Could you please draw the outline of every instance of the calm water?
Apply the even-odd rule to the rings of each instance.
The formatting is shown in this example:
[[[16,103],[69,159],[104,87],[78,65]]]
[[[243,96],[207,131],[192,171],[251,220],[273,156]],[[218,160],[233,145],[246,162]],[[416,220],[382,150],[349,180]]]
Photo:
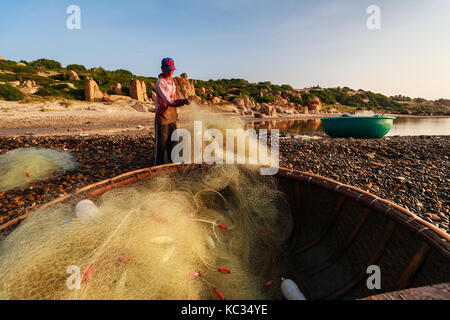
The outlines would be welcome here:
[[[450,117],[436,117],[432,118],[428,117],[397,117],[394,121],[394,125],[387,135],[388,136],[400,135],[403,136],[426,135],[450,135]],[[313,119],[309,120],[278,120],[252,121],[248,123],[248,128],[253,128],[257,130],[262,129],[279,129],[281,133],[286,133],[297,134],[323,131],[320,119]]]

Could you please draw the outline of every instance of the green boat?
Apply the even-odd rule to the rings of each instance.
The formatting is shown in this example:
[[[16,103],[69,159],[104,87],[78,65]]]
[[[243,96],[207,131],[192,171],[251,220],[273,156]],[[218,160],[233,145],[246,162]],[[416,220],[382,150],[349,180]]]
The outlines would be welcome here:
[[[345,138],[349,137],[358,138],[379,138],[385,136],[390,130],[392,128],[395,117],[377,116],[349,116],[345,115],[340,117],[330,117],[321,119],[323,128],[326,133],[332,137],[337,138]]]

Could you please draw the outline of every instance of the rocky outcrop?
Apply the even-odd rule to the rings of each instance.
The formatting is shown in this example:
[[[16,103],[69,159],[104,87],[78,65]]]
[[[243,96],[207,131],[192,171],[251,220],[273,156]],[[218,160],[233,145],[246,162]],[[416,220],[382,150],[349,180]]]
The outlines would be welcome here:
[[[11,81],[9,82],[8,83],[8,84],[15,87],[19,87],[21,85],[20,81]]]
[[[231,102],[236,105],[239,109],[241,109],[245,108],[245,102],[243,98],[236,98],[231,101]]]
[[[124,95],[108,95],[105,93],[104,92],[103,100],[107,102],[115,102],[120,100],[124,100],[130,102],[134,101],[133,100],[132,98]]]
[[[205,96],[206,94],[206,89],[203,87],[201,87],[196,90],[198,95],[202,95]]]
[[[268,116],[272,117],[276,117],[277,115],[277,113],[275,107],[269,104],[265,103],[263,103],[260,108],[259,111],[261,113]]]
[[[26,64],[22,62],[18,62],[17,65],[18,66],[28,66]]]
[[[181,99],[186,99],[192,96],[196,95],[194,85],[187,79],[187,75],[185,73],[186,78],[176,77],[175,76],[174,80],[177,90],[177,96]]]
[[[103,94],[98,87],[97,83],[91,78],[90,77],[86,77],[85,82],[85,89],[84,87],[85,99],[87,101],[94,102],[98,102],[103,100],[104,95]]]
[[[144,102],[143,86],[142,86],[141,82],[137,79],[132,79],[130,83],[130,97],[139,101],[140,102]]]
[[[309,113],[319,113],[322,109],[322,105],[321,100],[317,97],[316,97],[312,99],[308,99],[307,103],[308,105],[308,109]]]
[[[146,103],[149,99],[147,93],[147,87],[144,81],[141,81],[141,85],[143,96],[144,101],[146,101]]]
[[[1,55],[0,57],[0,61],[4,61],[5,60]]]
[[[80,79],[78,75],[75,71],[71,70],[70,71],[68,75],[69,79],[70,80],[75,81],[79,81]]]
[[[116,95],[123,95],[122,88],[122,87],[121,83],[116,83],[115,85],[111,86],[110,90],[111,89]]]

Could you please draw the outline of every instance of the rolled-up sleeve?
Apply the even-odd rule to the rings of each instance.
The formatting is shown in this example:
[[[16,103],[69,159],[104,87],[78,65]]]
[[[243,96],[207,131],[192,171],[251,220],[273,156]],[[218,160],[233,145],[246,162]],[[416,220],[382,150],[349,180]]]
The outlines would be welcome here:
[[[165,81],[158,81],[155,87],[155,91],[164,102],[166,104],[170,106],[175,106],[177,100],[172,98],[171,95],[171,88],[167,85]]]

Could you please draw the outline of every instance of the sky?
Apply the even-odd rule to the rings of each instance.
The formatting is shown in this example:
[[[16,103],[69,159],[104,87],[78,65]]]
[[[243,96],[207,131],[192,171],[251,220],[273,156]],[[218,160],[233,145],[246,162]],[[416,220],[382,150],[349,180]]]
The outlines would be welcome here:
[[[295,89],[319,85],[323,87],[347,87],[382,93],[389,96],[399,94],[430,99],[450,98],[450,0],[181,0],[95,0],[0,0],[0,55],[9,60],[23,60],[30,61],[41,58],[55,59],[63,64],[81,64],[87,67],[101,66],[108,70],[127,69],[138,75],[157,76],[160,72],[160,62],[163,57],[174,57],[178,75],[186,71],[190,78],[202,80],[240,78],[253,82],[269,81],[275,84],[291,84]],[[81,29],[69,30],[65,24],[70,15],[66,12],[69,5],[77,5],[81,11]],[[380,29],[371,30],[366,26],[370,15],[366,10],[371,4],[380,7]]]

